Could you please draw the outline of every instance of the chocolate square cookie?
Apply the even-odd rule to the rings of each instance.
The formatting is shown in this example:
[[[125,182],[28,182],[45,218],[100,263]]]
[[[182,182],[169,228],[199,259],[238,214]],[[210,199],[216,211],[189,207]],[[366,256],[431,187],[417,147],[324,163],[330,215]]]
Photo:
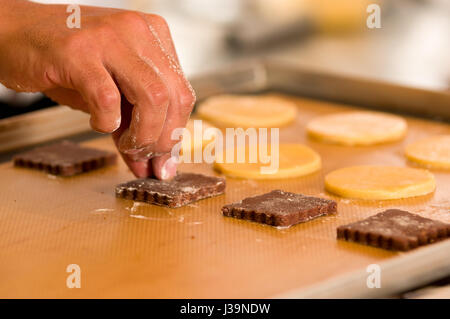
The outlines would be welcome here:
[[[14,165],[18,167],[24,167],[44,171],[51,174],[62,176],[71,176],[100,168],[115,163],[118,156],[114,153],[87,147],[83,147],[69,141],[63,141],[63,142],[35,148],[29,151],[16,155],[13,159]]]
[[[405,251],[440,240],[450,237],[450,224],[447,224],[404,211],[396,209],[391,209],[360,221],[338,227],[337,232],[337,238],[345,240],[391,250],[396,250]]]
[[[227,205],[222,208],[223,215],[225,216],[238,218],[266,224],[274,226],[290,226],[298,223],[305,222],[323,215],[333,214],[337,212],[337,203],[331,200],[313,197],[278,190],[274,190],[268,193],[244,199],[240,202]]]
[[[165,181],[150,178],[144,179],[140,179],[121,184],[116,187],[116,197],[140,201],[156,205],[164,206],[172,208],[177,208],[202,199],[223,194],[225,189],[226,184],[224,179],[216,177],[190,173],[180,173],[171,180]]]

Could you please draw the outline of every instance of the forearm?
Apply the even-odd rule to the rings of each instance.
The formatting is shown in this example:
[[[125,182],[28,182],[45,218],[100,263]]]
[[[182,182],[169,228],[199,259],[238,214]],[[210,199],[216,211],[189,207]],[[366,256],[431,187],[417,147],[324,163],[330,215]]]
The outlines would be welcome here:
[[[0,0],[0,82],[6,86],[17,91],[38,91],[44,87],[34,84],[42,82],[38,75],[43,73],[39,68],[36,62],[42,63],[41,56],[46,55],[43,52],[49,45],[52,34],[52,25],[47,21],[55,21],[52,23],[64,23],[64,17],[61,15],[61,22],[57,21],[55,14],[55,10],[59,10],[64,15],[63,7],[54,5],[45,5],[23,0]],[[47,24],[46,28],[48,32],[42,32],[42,24]],[[57,27],[53,24],[53,28]]]

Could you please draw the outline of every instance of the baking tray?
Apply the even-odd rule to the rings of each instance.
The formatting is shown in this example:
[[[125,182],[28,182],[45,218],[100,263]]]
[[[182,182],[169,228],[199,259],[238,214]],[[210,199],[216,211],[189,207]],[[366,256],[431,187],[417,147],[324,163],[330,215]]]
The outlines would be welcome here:
[[[293,95],[353,105],[360,107],[405,114],[428,118],[435,120],[450,122],[450,91],[435,91],[409,87],[373,80],[317,71],[293,66],[284,62],[275,60],[261,61],[254,61],[250,60],[210,74],[192,79],[192,83],[196,90],[199,101],[214,94],[229,93],[256,93],[269,91],[285,93]]]
[[[225,195],[201,201],[184,208],[168,209],[114,198],[114,185],[133,178],[131,173],[122,162],[115,166],[71,178],[58,178],[30,170],[14,168],[10,161],[0,165],[0,297],[81,298],[106,297],[151,298],[235,298],[368,297],[386,297],[450,275],[450,241],[445,241],[405,253],[398,253],[336,240],[336,227],[374,214],[387,208],[396,207],[450,223],[450,173],[436,170],[437,190],[433,195],[404,200],[380,201],[362,201],[341,199],[326,193],[323,186],[323,176],[336,168],[358,164],[410,165],[401,154],[405,145],[419,138],[436,134],[450,134],[448,93],[427,91],[297,69],[274,62],[251,62],[191,80],[200,100],[217,93],[266,93],[279,94],[299,105],[299,116],[293,124],[280,130],[280,141],[306,143],[323,157],[323,171],[302,178],[268,181],[243,180],[227,178],[227,190]],[[401,142],[369,147],[347,147],[323,144],[307,139],[304,128],[306,123],[315,116],[364,107],[376,108],[415,115],[406,117],[409,125],[409,135]],[[339,213],[284,229],[223,217],[220,212],[222,205],[277,188],[307,194],[332,198],[338,201]],[[81,289],[68,289],[66,267],[75,263],[81,268]],[[368,288],[366,267],[377,263],[381,268],[381,288]],[[179,170],[216,174],[209,164],[182,164]],[[103,149],[115,150],[109,137],[100,137],[83,143]]]

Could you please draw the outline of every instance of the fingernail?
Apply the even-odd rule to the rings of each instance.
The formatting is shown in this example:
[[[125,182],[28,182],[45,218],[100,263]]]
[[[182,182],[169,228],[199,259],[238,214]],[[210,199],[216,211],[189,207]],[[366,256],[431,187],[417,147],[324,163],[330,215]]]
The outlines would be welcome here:
[[[114,133],[117,129],[119,129],[121,125],[121,117],[118,117],[115,122],[115,126],[116,125],[114,129],[113,130]]]
[[[176,175],[177,171],[176,158],[172,157],[165,162],[161,169],[161,179],[163,180],[167,180],[172,178]]]

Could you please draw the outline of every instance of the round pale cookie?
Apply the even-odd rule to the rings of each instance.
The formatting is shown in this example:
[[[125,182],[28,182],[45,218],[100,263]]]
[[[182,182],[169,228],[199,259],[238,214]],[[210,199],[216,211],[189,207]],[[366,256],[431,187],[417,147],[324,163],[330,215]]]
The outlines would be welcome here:
[[[325,188],[330,192],[342,197],[359,199],[378,200],[399,199],[425,195],[431,193],[435,190],[435,179],[433,174],[426,170],[402,167],[384,166],[355,166],[336,170],[330,173],[325,178]]]
[[[444,169],[450,169],[450,135],[441,135],[424,139],[414,143],[407,146],[405,150],[405,154],[408,159],[421,165],[429,168]]]
[[[284,99],[275,96],[225,95],[218,95],[208,99],[198,106],[197,113],[200,117],[223,127],[253,127],[257,128],[264,127],[279,127],[287,125],[295,119],[297,114],[297,108],[295,104]]]
[[[315,119],[308,123],[307,128],[308,134],[314,138],[326,142],[351,146],[366,145],[371,145],[396,141],[401,139],[405,136],[407,129],[407,123],[402,117],[384,113],[367,111],[358,111],[356,112],[351,112],[334,114],[322,116]]]
[[[249,147],[245,148],[245,163],[237,163],[238,148],[234,150],[234,163],[226,163],[226,158],[224,153],[223,159],[224,163],[220,163],[216,162],[214,165],[216,169],[228,176],[232,177],[254,179],[278,179],[299,177],[313,173],[321,169],[321,157],[314,151],[306,146],[298,144],[279,144],[279,163],[278,168],[269,174],[263,174],[260,167],[269,167],[271,162],[276,163],[272,160],[264,164],[260,159],[258,150],[257,159],[255,163],[250,163],[249,151]],[[268,146],[269,150],[269,155],[271,158],[272,152],[270,146]],[[242,147],[240,150],[244,150]]]
[[[204,134],[206,129],[211,128],[215,128],[206,121],[193,118],[188,120],[186,126],[186,130],[183,135],[182,146],[181,150],[182,154],[189,152],[193,152],[197,149],[202,149],[216,138],[214,134],[212,137],[206,138]],[[194,121],[201,121],[201,137],[201,141],[195,142]],[[188,138],[188,134],[189,136],[191,138]]]

